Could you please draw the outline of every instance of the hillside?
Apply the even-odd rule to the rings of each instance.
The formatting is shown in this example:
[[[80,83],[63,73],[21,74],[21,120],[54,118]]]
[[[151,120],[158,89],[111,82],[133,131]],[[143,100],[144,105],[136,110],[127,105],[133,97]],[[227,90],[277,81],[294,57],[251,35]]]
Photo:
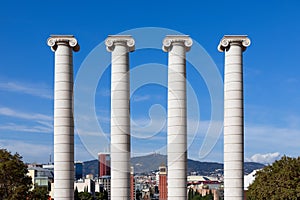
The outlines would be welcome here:
[[[166,164],[167,162],[167,157],[166,155],[156,154],[150,154],[150,155],[131,158],[131,162],[134,167],[134,172],[137,173],[145,173],[158,170],[159,166],[162,164]],[[202,162],[189,159],[188,160],[188,173],[192,172],[196,172],[197,174],[204,175],[208,176],[209,175],[217,173],[223,173],[223,164],[214,162]],[[88,173],[94,174],[95,177],[97,175],[98,167],[98,162],[97,160],[93,160],[91,161],[84,162],[84,174],[90,174]],[[245,174],[250,174],[253,170],[263,168],[264,166],[263,164],[251,162],[245,162]]]

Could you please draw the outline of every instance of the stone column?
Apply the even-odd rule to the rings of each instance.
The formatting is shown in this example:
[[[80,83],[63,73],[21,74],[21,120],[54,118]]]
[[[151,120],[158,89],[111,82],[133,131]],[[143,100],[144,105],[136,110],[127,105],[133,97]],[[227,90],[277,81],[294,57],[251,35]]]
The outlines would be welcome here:
[[[128,200],[130,197],[130,93],[129,70],[129,52],[134,51],[134,46],[135,42],[131,36],[120,35],[110,36],[105,41],[108,51],[112,53],[111,70],[111,200]]]
[[[169,52],[168,59],[168,134],[168,145],[167,149],[168,159],[168,200],[187,200],[187,122],[186,99],[186,52],[189,51],[192,44],[192,41],[189,36],[177,35],[170,35],[165,38],[163,42],[163,51]]]
[[[74,198],[74,131],[73,108],[73,62],[72,51],[79,51],[79,46],[74,36],[68,35],[52,35],[47,42],[48,44],[55,53],[54,101],[54,196],[55,200],[67,200]]]
[[[250,40],[245,36],[235,36],[224,36],[219,44],[218,49],[221,52],[225,52],[224,86],[224,196],[225,200],[244,200],[244,122],[243,99],[243,59],[242,54],[250,44]]]

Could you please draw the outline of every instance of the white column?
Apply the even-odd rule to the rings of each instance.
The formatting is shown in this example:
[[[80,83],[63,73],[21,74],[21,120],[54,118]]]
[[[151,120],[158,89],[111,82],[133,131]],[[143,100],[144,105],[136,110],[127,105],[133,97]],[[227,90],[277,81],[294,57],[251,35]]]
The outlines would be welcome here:
[[[186,52],[189,51],[193,41],[188,36],[176,35],[171,36],[166,36],[163,42],[163,49],[165,52],[169,52],[168,57],[168,130],[168,145],[167,149],[168,159],[168,200],[187,200],[187,122],[186,99]]]
[[[112,52],[111,71],[111,200],[126,200],[130,199],[130,93],[129,70],[129,52],[134,51],[134,41],[131,36],[118,35],[114,36],[109,36],[106,40],[107,51]]]
[[[224,196],[225,200],[244,200],[244,122],[243,99],[243,59],[242,55],[244,50],[250,45],[250,40],[245,36],[224,36],[221,41],[218,47],[218,51],[225,52],[224,87]]]
[[[52,35],[47,42],[48,44],[55,53],[54,99],[54,196],[55,200],[67,200],[74,198],[74,133],[73,110],[73,64],[72,51],[79,51],[79,46],[74,36],[68,35]]]

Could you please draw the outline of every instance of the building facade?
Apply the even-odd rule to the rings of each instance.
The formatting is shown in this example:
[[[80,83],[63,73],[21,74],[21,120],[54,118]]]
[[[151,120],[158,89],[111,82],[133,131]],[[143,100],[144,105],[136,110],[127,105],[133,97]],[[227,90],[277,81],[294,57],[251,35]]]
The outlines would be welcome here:
[[[135,190],[135,185],[134,172],[134,168],[135,167],[131,166],[130,181],[130,200],[135,200],[135,193],[136,195]]]
[[[106,190],[108,195],[108,200],[112,199],[111,198],[111,177],[109,176],[103,176],[99,178],[100,191],[102,190]]]
[[[167,200],[167,192],[168,194],[167,189],[167,169],[165,165],[161,165],[159,168],[159,200]]]
[[[110,154],[108,153],[98,153],[99,170],[98,174],[99,176],[100,177],[105,176],[109,176],[111,175],[110,162]]]
[[[79,161],[77,161],[74,163],[75,171],[74,169],[75,173],[75,180],[78,180],[83,178],[83,162]]]

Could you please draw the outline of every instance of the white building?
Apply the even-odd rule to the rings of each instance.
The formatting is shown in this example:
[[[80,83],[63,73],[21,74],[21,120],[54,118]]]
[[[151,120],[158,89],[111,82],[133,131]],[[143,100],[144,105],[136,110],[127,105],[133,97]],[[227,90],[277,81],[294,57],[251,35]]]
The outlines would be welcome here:
[[[256,172],[260,170],[258,169],[259,170],[255,170],[249,174],[244,176],[244,190],[248,190],[248,187],[254,182],[255,178]]]
[[[92,196],[95,196],[96,188],[96,184],[94,180],[90,178],[85,178],[87,179],[80,179],[74,182],[74,188],[77,188],[78,192],[82,192],[86,191],[92,194]],[[98,187],[99,189],[99,186]]]

